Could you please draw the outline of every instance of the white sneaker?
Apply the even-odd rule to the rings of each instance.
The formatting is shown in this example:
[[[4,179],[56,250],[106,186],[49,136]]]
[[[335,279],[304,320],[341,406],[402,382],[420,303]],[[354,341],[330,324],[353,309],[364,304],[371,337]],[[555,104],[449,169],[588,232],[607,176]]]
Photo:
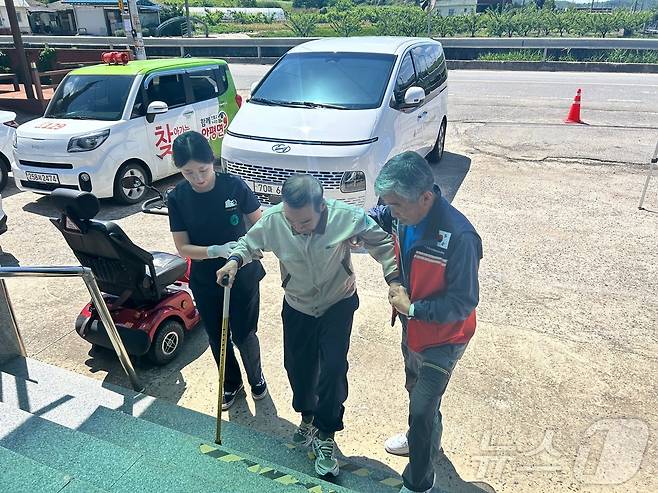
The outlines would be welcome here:
[[[406,433],[402,433],[393,436],[386,440],[384,446],[386,451],[391,454],[399,456],[408,457],[409,455],[409,446],[407,437]]]

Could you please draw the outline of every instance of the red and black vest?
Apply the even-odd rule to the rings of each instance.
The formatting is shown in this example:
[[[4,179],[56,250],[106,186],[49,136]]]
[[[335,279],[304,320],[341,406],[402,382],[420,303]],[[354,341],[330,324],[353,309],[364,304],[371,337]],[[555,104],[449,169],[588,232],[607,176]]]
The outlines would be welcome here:
[[[405,226],[394,220],[392,231],[395,242],[395,251],[399,268],[412,303],[421,300],[430,300],[445,294],[447,286],[446,273],[448,267],[460,254],[459,249],[454,247],[456,238],[465,232],[476,232],[463,215],[438,195],[430,214],[429,220],[422,239],[415,242],[402,259],[400,244],[404,245]],[[443,323],[423,321],[416,318],[408,319],[407,331],[409,349],[419,352],[429,347],[447,344],[463,344],[470,340],[476,330],[476,314],[474,308],[464,319]]]

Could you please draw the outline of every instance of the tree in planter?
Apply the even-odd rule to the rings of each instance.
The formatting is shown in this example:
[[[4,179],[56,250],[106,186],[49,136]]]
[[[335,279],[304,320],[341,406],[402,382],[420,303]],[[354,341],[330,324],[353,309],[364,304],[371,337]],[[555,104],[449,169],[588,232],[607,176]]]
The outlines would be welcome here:
[[[0,52],[0,73],[8,73],[12,71],[11,67],[10,60],[7,54],[1,51]]]
[[[288,13],[286,26],[294,32],[294,34],[300,37],[311,37],[315,31],[319,18],[318,14],[306,13]]]
[[[480,14],[472,13],[468,15],[461,16],[461,25],[462,29],[470,35],[470,37],[475,37],[478,32],[483,25],[483,18]]]
[[[56,50],[53,48],[51,48],[46,44],[39,54],[36,65],[39,71],[42,72],[53,70],[56,57]]]
[[[350,0],[338,0],[332,7],[328,9],[326,16],[328,22],[337,34],[344,37],[348,37],[359,33],[362,27],[363,15],[362,11],[354,6],[354,3]]]

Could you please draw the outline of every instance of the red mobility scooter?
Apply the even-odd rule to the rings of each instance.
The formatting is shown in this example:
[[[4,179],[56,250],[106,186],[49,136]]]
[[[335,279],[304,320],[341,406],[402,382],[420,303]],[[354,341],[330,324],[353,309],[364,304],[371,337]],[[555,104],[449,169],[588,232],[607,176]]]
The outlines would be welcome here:
[[[174,359],[180,351],[187,333],[197,326],[200,318],[188,286],[189,266],[186,260],[176,255],[162,252],[148,252],[135,245],[118,225],[110,221],[94,220],[100,209],[98,198],[91,193],[65,189],[56,189],[51,196],[60,215],[58,219],[50,219],[62,234],[82,266],[91,268],[128,354],[139,356],[146,355],[155,364],[162,365]],[[84,339],[93,345],[111,349],[112,345],[95,307],[90,302],[82,310],[76,321],[76,331]],[[166,198],[154,187],[159,196],[142,203],[142,212],[166,215]]]

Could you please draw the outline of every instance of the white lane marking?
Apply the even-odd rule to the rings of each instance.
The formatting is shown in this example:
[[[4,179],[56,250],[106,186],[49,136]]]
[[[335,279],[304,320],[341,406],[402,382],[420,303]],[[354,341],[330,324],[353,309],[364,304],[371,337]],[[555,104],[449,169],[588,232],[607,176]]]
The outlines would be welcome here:
[[[608,102],[627,102],[640,103],[643,101],[641,100],[620,99],[607,99]]]

